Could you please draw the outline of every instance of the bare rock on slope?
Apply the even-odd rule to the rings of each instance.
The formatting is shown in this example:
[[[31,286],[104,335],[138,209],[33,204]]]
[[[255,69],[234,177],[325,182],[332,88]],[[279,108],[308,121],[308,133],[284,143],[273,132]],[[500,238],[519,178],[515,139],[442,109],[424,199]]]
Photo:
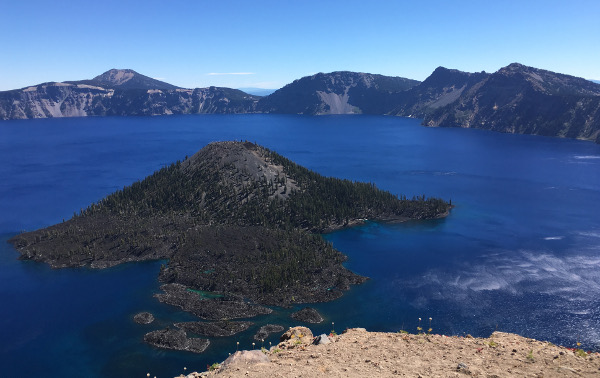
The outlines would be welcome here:
[[[467,369],[471,376],[489,377],[597,377],[600,373],[600,354],[579,352],[549,343],[526,338],[514,334],[495,332],[488,338],[466,338],[453,336],[368,332],[363,329],[351,329],[341,335],[332,337],[332,343],[323,345],[305,345],[292,349],[269,351],[270,362],[244,366],[240,370],[224,368],[220,371],[208,372],[189,376],[210,377],[223,374],[229,377],[286,377],[291,376],[314,377],[380,377],[384,376],[431,377],[465,377]]]

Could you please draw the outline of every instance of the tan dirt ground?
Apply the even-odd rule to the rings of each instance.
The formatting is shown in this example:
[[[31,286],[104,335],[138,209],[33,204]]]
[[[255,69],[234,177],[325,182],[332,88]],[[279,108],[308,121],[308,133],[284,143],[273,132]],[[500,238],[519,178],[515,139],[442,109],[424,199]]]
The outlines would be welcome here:
[[[469,376],[490,378],[497,377],[600,377],[600,353],[593,353],[580,356],[570,349],[508,333],[496,332],[486,339],[479,338],[436,335],[368,332],[361,328],[347,330],[344,334],[332,337],[332,343],[323,345],[309,345],[294,338],[275,347],[266,353],[271,362],[250,364],[237,362],[214,371],[188,374],[187,378],[206,377],[421,377],[460,377]],[[303,331],[303,341],[312,340],[312,335]]]

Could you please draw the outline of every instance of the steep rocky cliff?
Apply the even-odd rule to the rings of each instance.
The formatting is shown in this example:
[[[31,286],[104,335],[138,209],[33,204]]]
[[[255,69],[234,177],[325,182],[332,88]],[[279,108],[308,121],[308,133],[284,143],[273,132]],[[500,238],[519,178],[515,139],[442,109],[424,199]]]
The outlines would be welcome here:
[[[439,108],[454,102],[461,96],[463,92],[467,91],[484,79],[489,75],[484,72],[478,73],[470,73],[449,69],[442,67],[438,67],[426,80],[404,92],[399,94],[393,107],[388,114],[398,115],[416,118],[423,118]]]
[[[464,88],[455,100],[424,115],[424,124],[431,126],[450,126],[477,128],[509,133],[532,134],[593,140],[600,143],[600,85],[587,80],[530,67],[514,63],[490,75],[483,76],[480,81]]]
[[[234,89],[213,87],[192,89],[183,89],[139,74],[131,70],[117,70],[113,69],[90,80],[59,83],[51,82],[16,90],[0,92],[0,119],[19,119],[65,117],[118,115],[158,115],[212,113],[245,113],[252,109],[259,98]]]

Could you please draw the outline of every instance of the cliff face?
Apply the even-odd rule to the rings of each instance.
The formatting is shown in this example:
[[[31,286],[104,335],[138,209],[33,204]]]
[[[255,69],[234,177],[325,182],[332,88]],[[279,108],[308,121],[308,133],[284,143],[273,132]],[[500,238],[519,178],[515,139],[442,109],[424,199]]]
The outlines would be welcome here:
[[[352,72],[341,71],[327,74],[321,73],[299,79],[268,96],[261,99],[258,103],[257,110],[262,112],[271,113],[306,114],[312,115],[323,114],[383,114],[387,113],[395,101],[397,93],[402,92],[419,83],[418,81],[403,78]]]
[[[234,89],[213,87],[193,89],[184,89],[139,74],[132,70],[120,70],[112,69],[90,80],[59,83],[51,82],[16,90],[0,92],[0,119],[19,119],[116,115],[120,116],[131,115],[158,115],[212,113],[244,113],[252,110],[259,98]]]
[[[419,118],[423,118],[439,108],[455,102],[464,92],[470,89],[488,76],[485,72],[479,73],[470,73],[438,67],[426,80],[408,90],[400,95],[396,102],[395,106],[390,112],[390,114]]]
[[[259,98],[234,89],[213,87],[194,89],[173,89],[169,90],[151,89],[112,89],[84,84],[52,83],[47,83],[19,90],[9,91],[0,93],[0,119],[19,119],[94,116],[116,115],[120,116],[133,115],[158,115],[181,114],[214,113],[245,113],[252,109]]]
[[[98,106],[109,101],[114,94],[114,90],[82,84],[77,85],[64,83],[46,83],[18,90],[0,92],[0,119],[18,119],[64,117],[83,116],[92,115]]]
[[[532,134],[594,140],[599,143],[600,121],[600,85],[583,79],[516,64],[512,64],[490,75],[483,78],[478,82],[464,89],[457,99],[425,115],[424,123],[429,126],[470,127],[510,133]]]

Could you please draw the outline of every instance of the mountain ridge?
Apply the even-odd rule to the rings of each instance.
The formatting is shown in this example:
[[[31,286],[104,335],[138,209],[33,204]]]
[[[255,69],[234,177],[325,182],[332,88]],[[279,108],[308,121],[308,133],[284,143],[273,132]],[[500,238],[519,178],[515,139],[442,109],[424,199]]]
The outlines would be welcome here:
[[[600,143],[600,85],[584,79],[513,63],[483,78],[469,89],[462,92],[456,100],[424,116],[424,125],[431,126],[470,127],[502,132],[564,137],[590,140]]]
[[[399,77],[392,77],[374,74],[345,71],[336,71],[328,74],[319,73],[296,80],[271,94],[259,100],[257,107],[259,111],[267,113],[281,113],[321,115],[326,114],[376,114],[382,111],[381,106],[386,107],[383,103],[387,102],[390,94],[403,91],[419,83],[418,81]]]
[[[190,89],[181,88],[142,75],[132,70],[110,70],[89,80],[58,83],[50,82],[15,90],[0,92],[0,119],[18,119],[80,116],[137,115],[271,113],[317,115],[340,114],[365,114],[401,116],[422,119],[425,126],[477,128],[500,132],[543,135],[590,140],[600,144],[600,85],[589,80],[514,63],[491,73],[471,73],[440,67],[422,82],[405,78],[347,71],[320,73],[298,79],[266,96],[255,96],[236,89],[214,87]]]

